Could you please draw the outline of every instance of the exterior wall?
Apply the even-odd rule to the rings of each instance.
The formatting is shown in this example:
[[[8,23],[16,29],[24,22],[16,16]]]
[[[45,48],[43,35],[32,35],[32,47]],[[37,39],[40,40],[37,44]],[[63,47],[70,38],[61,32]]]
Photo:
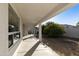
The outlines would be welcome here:
[[[8,3],[0,3],[0,56],[8,56],[9,54],[9,56],[14,54],[14,53],[19,45],[22,39],[22,21],[20,17],[20,28],[21,36],[20,40],[19,40],[10,48],[8,48]]]
[[[4,3],[6,4],[3,3],[0,3],[0,55],[4,55],[4,56],[8,55],[8,4]]]
[[[79,28],[75,26],[68,25],[64,25],[64,28],[66,33],[63,35],[65,36],[73,38],[79,38]]]

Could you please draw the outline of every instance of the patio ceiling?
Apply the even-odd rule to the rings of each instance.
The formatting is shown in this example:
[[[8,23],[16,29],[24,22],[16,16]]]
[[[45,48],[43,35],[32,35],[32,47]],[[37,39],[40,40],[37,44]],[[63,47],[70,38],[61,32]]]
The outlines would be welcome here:
[[[19,15],[20,15],[24,25],[27,29],[30,27],[37,25],[39,23],[49,19],[50,18],[55,16],[60,13],[73,6],[75,4],[63,3],[13,3],[11,4],[12,6]]]

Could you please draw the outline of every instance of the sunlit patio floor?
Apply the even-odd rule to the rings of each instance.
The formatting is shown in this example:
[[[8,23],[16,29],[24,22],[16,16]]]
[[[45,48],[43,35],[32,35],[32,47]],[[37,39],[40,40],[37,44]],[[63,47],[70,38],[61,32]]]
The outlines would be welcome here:
[[[55,51],[51,50],[48,46],[44,45],[38,41],[40,40],[34,37],[30,37],[32,38],[28,38],[22,41],[19,46],[15,53],[14,52],[14,56],[59,56]]]

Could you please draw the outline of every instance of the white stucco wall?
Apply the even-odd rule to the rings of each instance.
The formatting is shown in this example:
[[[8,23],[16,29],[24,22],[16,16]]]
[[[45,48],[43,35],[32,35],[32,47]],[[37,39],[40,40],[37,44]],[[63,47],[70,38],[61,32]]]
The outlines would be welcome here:
[[[8,4],[0,3],[0,56],[3,55],[8,55]]]
[[[21,36],[20,40],[19,40],[10,48],[8,48],[8,3],[0,3],[0,56],[8,56],[9,54],[9,56],[14,54],[14,53],[19,45],[22,39],[22,22],[20,17],[20,28]]]
[[[68,37],[75,38],[79,38],[79,28],[75,26],[67,25],[69,26],[64,26],[65,32],[67,33],[63,34]]]

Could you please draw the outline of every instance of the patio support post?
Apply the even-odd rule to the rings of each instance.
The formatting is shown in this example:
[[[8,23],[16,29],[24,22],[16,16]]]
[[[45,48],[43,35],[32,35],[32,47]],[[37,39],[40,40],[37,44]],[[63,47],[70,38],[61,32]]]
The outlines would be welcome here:
[[[39,41],[42,42],[42,30],[41,23],[39,23]]]
[[[33,33],[35,37],[35,28],[33,28],[34,33]]]

